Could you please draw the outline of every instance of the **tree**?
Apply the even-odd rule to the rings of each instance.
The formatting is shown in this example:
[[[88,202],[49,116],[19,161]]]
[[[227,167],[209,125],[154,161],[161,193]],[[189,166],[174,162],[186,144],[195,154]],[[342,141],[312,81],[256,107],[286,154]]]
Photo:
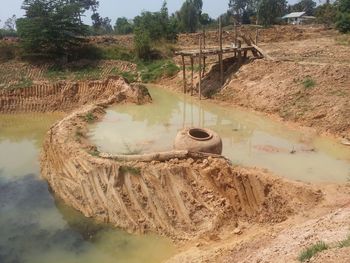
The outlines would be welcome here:
[[[135,50],[137,57],[144,60],[148,60],[150,58],[151,52],[151,40],[149,34],[149,32],[141,27],[135,27],[134,38],[134,44]]]
[[[114,29],[116,34],[121,35],[129,34],[133,32],[133,24],[128,21],[127,18],[123,17],[116,19],[116,23]]]
[[[200,20],[202,12],[202,8],[203,4],[202,0],[186,0],[183,4],[181,8],[177,13],[177,17],[181,31],[185,32],[189,32],[191,33],[196,32],[200,24]]]
[[[350,13],[339,13],[337,19],[336,24],[336,28],[342,33],[346,33],[350,32]]]
[[[111,23],[111,19],[107,17],[104,18],[99,15],[100,14],[96,12],[95,11],[91,17],[92,21],[92,26],[95,34],[101,35],[106,34],[110,34],[113,30]]]
[[[350,32],[350,0],[339,0],[338,7],[338,14],[336,20],[336,27],[341,33],[345,33]]]
[[[200,24],[204,26],[206,26],[212,23],[213,23],[213,19],[206,13],[202,13],[200,17]]]
[[[338,3],[339,8],[339,12],[344,13],[350,13],[350,0],[339,0]]]
[[[154,41],[162,39],[172,40],[176,40],[178,30],[177,29],[178,27],[176,21],[174,21],[173,17],[170,19],[167,8],[166,1],[164,1],[160,12],[143,12],[138,16],[134,18],[134,29],[141,29],[148,32],[148,35],[151,40]]]
[[[22,7],[25,11],[25,17],[17,20],[17,30],[22,42],[23,47],[28,54],[35,55],[43,55],[53,57],[63,57],[68,58],[76,48],[80,46],[84,41],[83,36],[87,34],[87,27],[82,22],[81,18],[85,11],[96,8],[98,2],[94,0],[24,0]]]
[[[261,0],[258,7],[258,22],[264,25],[265,26],[271,25],[275,23],[277,18],[282,16],[282,15],[285,11],[287,5],[285,0]]]
[[[17,19],[15,15],[11,16],[13,17],[7,19],[4,24],[4,30],[10,31],[11,32],[15,32],[16,30],[16,21]]]
[[[5,37],[15,37],[17,36],[16,27],[16,17],[14,14],[13,16],[7,19],[4,23],[4,24],[3,28],[0,28],[0,39],[4,38]],[[1,19],[0,22],[1,24]]]
[[[306,12],[306,15],[310,16],[314,15],[315,8],[317,4],[312,0],[301,0],[301,1],[291,6],[290,7],[290,11],[293,12]]]
[[[336,21],[337,11],[336,7],[332,4],[329,3],[327,4],[328,3],[321,5],[315,9],[315,11],[316,21],[321,24],[323,24],[327,27],[329,27],[335,23]]]
[[[229,12],[233,15],[236,20],[237,21],[241,23],[246,23],[250,22],[250,15],[255,14],[257,10],[259,0],[229,0]]]

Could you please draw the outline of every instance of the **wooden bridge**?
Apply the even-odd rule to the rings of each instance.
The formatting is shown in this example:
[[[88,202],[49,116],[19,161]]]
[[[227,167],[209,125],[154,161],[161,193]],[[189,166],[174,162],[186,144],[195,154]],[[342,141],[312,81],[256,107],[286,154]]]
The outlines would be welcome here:
[[[176,52],[174,54],[182,57],[183,85],[183,90],[186,94],[187,83],[186,85],[186,73],[185,58],[188,57],[190,58],[191,66],[191,95],[193,94],[194,84],[193,86],[194,72],[194,59],[198,59],[199,65],[199,97],[201,100],[201,85],[202,79],[204,75],[206,67],[206,59],[210,56],[218,56],[218,62],[220,66],[220,81],[222,86],[224,83],[224,79],[223,58],[224,54],[232,54],[232,58],[233,57],[237,58],[239,65],[242,61],[242,58],[246,58],[249,51],[251,52],[255,58],[259,58],[268,57],[257,45],[258,41],[259,29],[258,25],[256,28],[256,33],[255,40],[250,36],[239,35],[237,32],[237,27],[235,23],[234,29],[235,33],[234,42],[231,46],[223,46],[222,36],[223,30],[222,32],[221,20],[219,20],[219,35],[218,39],[219,43],[218,47],[206,47],[206,40],[205,29],[199,37],[199,48],[194,50],[181,50]]]

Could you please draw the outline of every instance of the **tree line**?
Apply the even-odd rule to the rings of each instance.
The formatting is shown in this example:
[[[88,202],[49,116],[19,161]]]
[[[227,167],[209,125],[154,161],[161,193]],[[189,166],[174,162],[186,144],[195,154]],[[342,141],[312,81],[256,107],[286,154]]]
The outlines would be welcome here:
[[[217,19],[212,18],[207,14],[203,12],[203,0],[185,0],[180,9],[170,15],[165,0],[158,12],[143,12],[131,20],[124,17],[117,18],[113,28],[110,18],[101,16],[98,12],[99,4],[98,0],[24,0],[22,7],[25,12],[25,16],[18,19],[14,16],[5,21],[4,28],[0,30],[0,35],[12,36],[17,35],[21,38],[21,44],[27,52],[35,55],[50,54],[57,57],[70,55],[85,42],[85,36],[94,35],[117,34],[134,34],[135,50],[138,56],[145,59],[150,57],[152,43],[160,40],[171,41],[176,41],[177,35],[185,32],[192,33],[203,27],[217,26]],[[328,26],[334,25],[342,32],[350,32],[350,0],[337,0],[333,3],[327,2],[319,6],[312,0],[302,0],[293,5],[288,5],[286,0],[228,0],[228,11],[220,16],[224,26],[234,23],[247,24],[255,23],[267,26],[281,22],[280,17],[287,13],[304,11],[308,15],[315,15],[318,21]],[[88,11],[92,12],[91,18],[92,26],[85,25],[82,18]]]

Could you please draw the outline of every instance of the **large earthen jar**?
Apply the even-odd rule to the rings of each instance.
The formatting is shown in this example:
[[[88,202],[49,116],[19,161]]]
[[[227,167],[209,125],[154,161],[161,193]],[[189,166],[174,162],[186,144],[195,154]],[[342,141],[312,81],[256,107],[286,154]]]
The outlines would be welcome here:
[[[218,154],[220,155],[222,152],[222,141],[217,133],[208,129],[196,128],[186,128],[180,131],[179,131],[175,139],[174,146],[175,150],[186,150],[196,152],[200,152]]]

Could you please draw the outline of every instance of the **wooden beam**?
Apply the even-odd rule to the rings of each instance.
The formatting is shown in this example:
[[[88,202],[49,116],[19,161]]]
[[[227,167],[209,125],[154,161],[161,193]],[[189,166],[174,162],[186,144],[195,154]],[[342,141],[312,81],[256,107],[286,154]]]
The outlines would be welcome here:
[[[203,68],[202,75],[204,78],[206,67],[206,56],[203,56]],[[205,28],[203,28],[203,48],[206,49],[206,35]]]
[[[241,65],[242,61],[242,53],[241,44],[241,40],[238,40],[237,48],[238,56],[238,64]]]
[[[234,44],[236,48],[237,46],[237,36],[238,38],[237,33],[237,24],[235,19],[234,22]]]
[[[200,35],[199,40],[199,100],[201,100],[201,94],[202,96],[201,92],[202,78],[202,73],[201,75],[202,69],[202,39]]]
[[[253,44],[252,43],[252,47],[253,47],[259,52],[263,55],[262,56],[268,60],[275,60],[274,58],[267,54],[259,47]]]
[[[191,96],[193,96],[194,82],[194,59],[191,55]]]
[[[221,17],[219,17],[219,39],[220,51],[219,56],[220,72],[220,82],[222,86],[224,84],[224,80],[223,57],[223,51],[222,34],[222,24]]]
[[[259,45],[258,44],[259,31],[258,22],[259,18],[257,14],[256,25],[256,34],[255,41],[255,45]]]
[[[183,92],[186,93],[186,74],[185,69],[186,71],[185,66],[185,62],[184,55],[182,55],[182,61],[183,77]]]

